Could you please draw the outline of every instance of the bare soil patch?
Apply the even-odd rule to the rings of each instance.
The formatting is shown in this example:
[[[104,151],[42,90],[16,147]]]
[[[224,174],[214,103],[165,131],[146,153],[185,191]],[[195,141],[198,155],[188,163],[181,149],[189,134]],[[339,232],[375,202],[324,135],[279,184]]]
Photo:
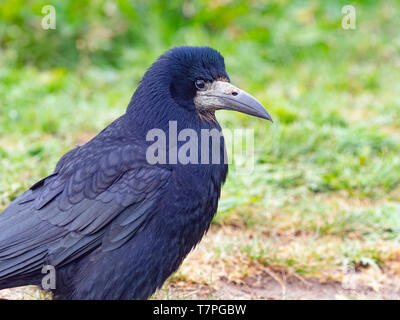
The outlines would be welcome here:
[[[154,298],[159,299],[247,299],[290,300],[321,300],[356,299],[384,299],[395,300],[400,299],[400,290],[399,281],[395,284],[376,290],[367,286],[359,286],[349,289],[345,289],[341,283],[335,282],[328,282],[322,283],[317,279],[313,279],[301,280],[296,278],[282,279],[278,282],[268,274],[262,277],[250,277],[245,279],[239,283],[230,282],[225,279],[218,280],[211,286],[204,284],[189,284],[182,281],[170,284],[163,290],[158,292]]]

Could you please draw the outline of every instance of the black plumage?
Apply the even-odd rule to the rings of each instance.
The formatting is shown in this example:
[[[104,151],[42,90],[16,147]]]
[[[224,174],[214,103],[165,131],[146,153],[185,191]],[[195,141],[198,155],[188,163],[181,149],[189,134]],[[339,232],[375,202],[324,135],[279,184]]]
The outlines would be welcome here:
[[[225,107],[213,104],[207,108],[201,103],[211,96],[204,97],[198,92],[204,90],[198,81],[208,84],[224,82],[230,88],[237,88],[230,85],[222,56],[213,49],[205,47],[178,47],[165,52],[147,71],[132,98],[125,114],[113,122],[89,142],[70,151],[61,158],[52,174],[37,183],[10,204],[0,215],[0,289],[30,284],[40,285],[43,275],[41,271],[43,265],[53,265],[56,270],[56,281],[55,297],[63,299],[144,299],[150,296],[182,262],[184,258],[200,240],[209,227],[217,208],[221,186],[225,180],[228,169],[223,160],[213,164],[182,164],[178,163],[150,164],[145,154],[150,142],[146,140],[146,135],[152,128],[160,128],[168,132],[169,121],[176,121],[178,131],[189,127],[200,135],[201,129],[221,129],[215,118],[214,111]],[[238,90],[231,98],[242,97],[240,102],[229,102],[226,107],[268,119],[269,115],[254,100],[249,104],[249,95]],[[219,152],[224,153],[224,144],[221,143]]]

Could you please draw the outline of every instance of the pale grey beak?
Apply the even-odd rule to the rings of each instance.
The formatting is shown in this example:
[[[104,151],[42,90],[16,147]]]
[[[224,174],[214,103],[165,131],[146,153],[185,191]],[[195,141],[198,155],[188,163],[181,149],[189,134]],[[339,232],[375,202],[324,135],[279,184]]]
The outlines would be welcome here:
[[[200,110],[217,110],[221,109],[232,110],[269,120],[272,122],[272,118],[262,104],[255,98],[246,92],[225,81],[213,81],[205,91],[198,91],[194,100],[196,107]]]

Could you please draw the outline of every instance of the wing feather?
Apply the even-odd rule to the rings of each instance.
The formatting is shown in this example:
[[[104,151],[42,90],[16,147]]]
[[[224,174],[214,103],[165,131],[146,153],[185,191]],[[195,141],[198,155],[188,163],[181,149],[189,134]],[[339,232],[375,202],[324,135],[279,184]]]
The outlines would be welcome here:
[[[17,277],[33,271],[38,271],[42,265],[50,263],[54,266],[64,265],[99,247],[106,251],[116,249],[134,236],[151,214],[152,208],[162,194],[171,171],[140,162],[138,148],[130,145],[96,147],[96,140],[86,147],[79,147],[66,154],[57,165],[55,173],[39,182],[9,205],[0,215],[0,281],[12,277]]]

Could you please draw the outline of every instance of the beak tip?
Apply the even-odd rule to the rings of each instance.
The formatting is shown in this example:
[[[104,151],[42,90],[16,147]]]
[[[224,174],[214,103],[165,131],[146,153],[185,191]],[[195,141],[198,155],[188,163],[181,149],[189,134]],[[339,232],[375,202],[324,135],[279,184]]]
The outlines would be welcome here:
[[[270,121],[271,123],[275,123],[274,122],[272,118],[269,113],[265,110],[265,114],[266,113],[264,117],[265,119]]]

